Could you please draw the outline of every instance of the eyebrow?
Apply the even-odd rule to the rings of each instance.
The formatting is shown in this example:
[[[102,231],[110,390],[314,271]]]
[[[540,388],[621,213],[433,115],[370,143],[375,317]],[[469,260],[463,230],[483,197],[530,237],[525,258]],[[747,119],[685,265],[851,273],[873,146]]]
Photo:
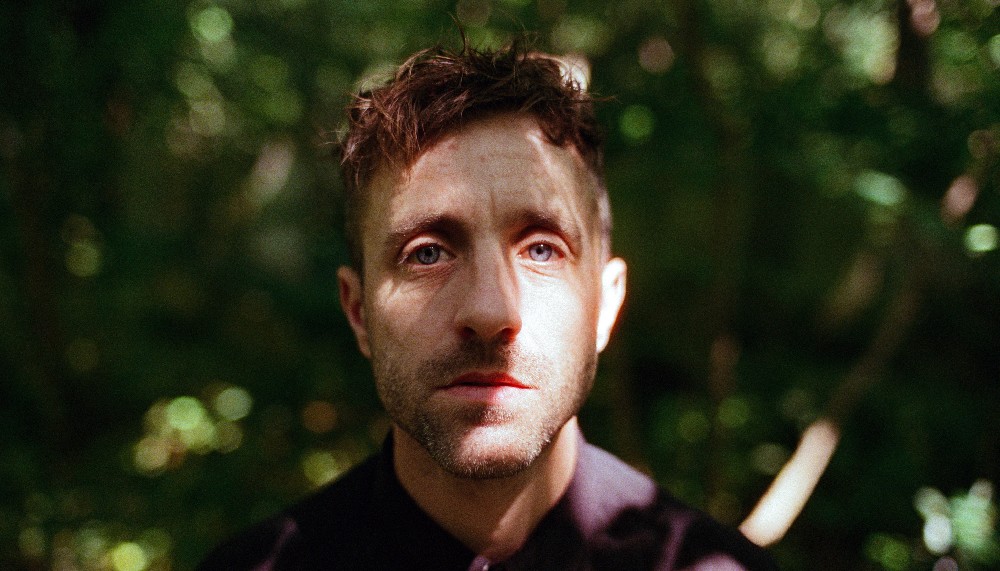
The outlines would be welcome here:
[[[414,218],[402,221],[389,231],[383,243],[386,252],[395,256],[398,250],[412,237],[425,233],[433,233],[440,234],[451,240],[460,242],[471,233],[470,224],[453,215],[444,213]],[[563,235],[574,253],[582,243],[582,231],[574,224],[568,223],[563,217],[533,209],[519,209],[510,216],[504,218],[503,223],[506,227],[518,227],[518,233],[522,234],[527,230],[535,228],[547,229]]]
[[[401,223],[389,232],[384,241],[384,246],[395,255],[395,251],[399,249],[410,238],[419,234],[430,232],[442,234],[451,239],[467,234],[467,225],[455,216],[444,214],[437,214],[409,219]]]
[[[562,217],[532,209],[525,209],[519,211],[507,221],[524,229],[541,228],[553,231],[564,236],[574,254],[582,243],[582,232],[575,224],[571,224]]]

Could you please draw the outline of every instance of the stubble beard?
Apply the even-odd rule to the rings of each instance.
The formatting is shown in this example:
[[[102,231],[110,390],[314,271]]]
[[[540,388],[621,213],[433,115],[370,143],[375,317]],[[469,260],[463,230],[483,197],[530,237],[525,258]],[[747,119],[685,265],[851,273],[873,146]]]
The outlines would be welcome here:
[[[510,345],[495,346],[476,341],[468,341],[444,357],[430,360],[416,366],[402,367],[395,355],[375,349],[372,360],[378,393],[392,421],[424,448],[437,465],[454,476],[469,479],[493,479],[513,476],[528,468],[546,449],[568,420],[576,415],[590,391],[596,371],[597,355],[591,350],[562,370],[547,358],[517,351]],[[513,372],[521,381],[533,387],[530,401],[523,406],[510,406],[506,404],[468,403],[462,406],[446,406],[429,400],[436,388],[468,370],[496,370]]]

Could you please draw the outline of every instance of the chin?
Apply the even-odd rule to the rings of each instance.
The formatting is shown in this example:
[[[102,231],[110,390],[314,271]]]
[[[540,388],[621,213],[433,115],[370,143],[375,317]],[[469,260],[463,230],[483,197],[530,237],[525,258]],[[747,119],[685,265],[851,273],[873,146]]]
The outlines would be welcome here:
[[[436,446],[427,449],[436,462],[447,472],[457,477],[471,479],[497,479],[515,476],[530,467],[549,444],[550,438],[526,438],[522,435],[506,431],[487,428],[479,428],[444,446]]]

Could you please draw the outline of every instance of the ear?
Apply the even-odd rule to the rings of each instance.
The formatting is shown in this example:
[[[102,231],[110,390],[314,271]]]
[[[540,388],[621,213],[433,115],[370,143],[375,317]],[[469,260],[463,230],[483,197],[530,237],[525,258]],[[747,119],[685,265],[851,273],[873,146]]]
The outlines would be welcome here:
[[[602,282],[600,308],[597,327],[596,349],[599,353],[607,346],[613,328],[615,324],[624,300],[626,289],[626,265],[623,259],[613,258],[606,263],[602,272]]]
[[[367,358],[371,357],[363,300],[363,292],[361,280],[356,270],[347,266],[340,266],[337,272],[340,300],[342,308],[355,335],[360,352]]]

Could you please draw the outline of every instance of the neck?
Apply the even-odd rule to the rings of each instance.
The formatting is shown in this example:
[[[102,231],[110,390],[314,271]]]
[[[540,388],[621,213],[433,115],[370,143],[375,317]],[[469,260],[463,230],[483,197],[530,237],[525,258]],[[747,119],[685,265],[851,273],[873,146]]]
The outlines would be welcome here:
[[[568,487],[575,468],[578,444],[578,428],[575,416],[564,425],[552,442],[527,469],[511,477],[490,479],[461,478],[445,471],[435,463],[423,447],[402,430],[394,426],[394,467],[401,484],[421,508],[443,528],[475,552],[493,561],[505,560],[520,548],[542,518],[558,501]]]

